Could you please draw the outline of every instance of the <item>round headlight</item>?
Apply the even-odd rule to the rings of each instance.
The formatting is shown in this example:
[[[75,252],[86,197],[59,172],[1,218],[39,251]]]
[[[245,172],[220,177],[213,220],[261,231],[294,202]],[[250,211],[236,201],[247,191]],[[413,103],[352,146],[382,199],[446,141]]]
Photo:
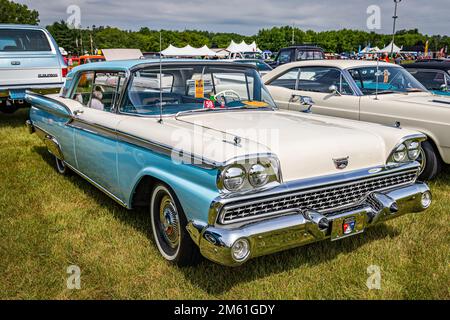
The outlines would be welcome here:
[[[395,151],[393,155],[393,160],[396,162],[404,162],[407,158],[407,149],[405,145],[403,144],[401,144]]]
[[[250,246],[249,242],[245,239],[238,239],[233,245],[231,249],[232,256],[235,261],[240,262],[241,262],[248,258],[248,257],[250,253]]]
[[[416,141],[412,141],[414,142],[410,142],[407,146],[408,150],[408,156],[410,160],[414,161],[418,159],[420,154],[420,143]]]
[[[268,180],[269,176],[269,175],[266,169],[263,165],[258,163],[252,166],[249,171],[249,181],[253,187],[260,187],[266,184]]]
[[[223,174],[223,184],[226,189],[230,191],[236,191],[240,189],[244,183],[245,181],[246,174],[244,169],[240,166],[232,166],[234,167],[229,167]]]

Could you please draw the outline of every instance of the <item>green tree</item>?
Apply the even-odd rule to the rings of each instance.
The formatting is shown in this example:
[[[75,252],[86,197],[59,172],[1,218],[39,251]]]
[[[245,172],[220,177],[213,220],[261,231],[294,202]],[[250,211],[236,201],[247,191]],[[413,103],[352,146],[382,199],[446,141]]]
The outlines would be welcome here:
[[[20,4],[7,0],[0,0],[0,23],[23,24],[37,25],[40,22],[39,17],[39,13],[35,10],[30,10],[26,5]]]

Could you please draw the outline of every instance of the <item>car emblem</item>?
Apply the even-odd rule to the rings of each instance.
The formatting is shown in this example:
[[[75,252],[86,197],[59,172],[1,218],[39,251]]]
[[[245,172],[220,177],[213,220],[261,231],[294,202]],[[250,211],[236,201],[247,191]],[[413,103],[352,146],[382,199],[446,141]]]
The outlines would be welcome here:
[[[356,224],[356,221],[352,218],[345,220],[343,224],[343,231],[344,235],[348,235],[354,232]]]
[[[346,168],[348,166],[349,162],[349,157],[347,157],[345,158],[333,159],[335,166],[337,169],[342,170]]]

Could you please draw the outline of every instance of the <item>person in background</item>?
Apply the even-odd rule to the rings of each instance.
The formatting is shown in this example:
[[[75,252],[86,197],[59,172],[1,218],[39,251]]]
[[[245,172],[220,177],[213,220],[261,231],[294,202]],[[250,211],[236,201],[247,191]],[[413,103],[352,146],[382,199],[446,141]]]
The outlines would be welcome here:
[[[399,54],[397,54],[395,60],[395,64],[400,65],[402,61],[401,55]]]

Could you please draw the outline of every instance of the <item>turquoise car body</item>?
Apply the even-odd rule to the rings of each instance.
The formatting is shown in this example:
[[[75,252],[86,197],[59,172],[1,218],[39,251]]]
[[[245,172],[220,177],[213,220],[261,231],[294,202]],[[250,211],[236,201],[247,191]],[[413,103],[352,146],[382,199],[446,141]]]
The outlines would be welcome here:
[[[30,112],[30,119],[35,130],[42,135],[49,135],[57,138],[65,162],[74,170],[102,190],[124,207],[131,209],[135,207],[136,201],[134,197],[136,190],[147,176],[164,182],[170,186],[178,197],[185,214],[189,220],[207,221],[211,204],[220,195],[216,184],[218,169],[178,163],[174,162],[169,155],[159,153],[143,147],[121,141],[113,134],[108,137],[73,127],[68,124],[71,118],[69,110],[59,102],[50,98],[33,94],[28,94],[27,99],[32,105]],[[142,64],[142,61],[119,61],[121,62],[95,63],[74,68],[68,75],[62,92],[70,92],[76,80],[76,75],[85,70],[102,70],[128,72],[137,65]]]

